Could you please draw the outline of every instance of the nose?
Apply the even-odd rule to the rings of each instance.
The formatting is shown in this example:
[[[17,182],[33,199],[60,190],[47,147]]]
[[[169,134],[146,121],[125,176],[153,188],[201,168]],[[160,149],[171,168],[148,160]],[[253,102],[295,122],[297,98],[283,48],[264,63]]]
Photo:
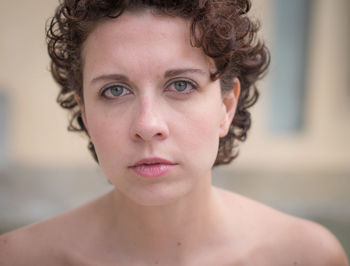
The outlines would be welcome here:
[[[164,113],[159,106],[156,101],[149,98],[145,99],[141,99],[135,111],[135,115],[133,121],[130,131],[132,139],[137,141],[141,140],[146,141],[162,140],[166,139],[169,135],[169,130],[166,122],[163,116]]]

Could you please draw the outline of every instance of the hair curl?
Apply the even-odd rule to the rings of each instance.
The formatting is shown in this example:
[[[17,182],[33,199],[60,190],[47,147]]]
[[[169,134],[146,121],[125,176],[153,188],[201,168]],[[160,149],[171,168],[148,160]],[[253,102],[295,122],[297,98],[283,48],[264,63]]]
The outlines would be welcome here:
[[[221,91],[233,90],[233,77],[238,77],[241,84],[241,90],[235,115],[227,135],[220,139],[218,154],[214,166],[231,162],[239,154],[236,150],[236,140],[243,141],[247,138],[247,132],[251,125],[251,116],[248,109],[255,104],[259,95],[256,85],[256,81],[261,78],[266,71],[270,61],[269,51],[262,41],[256,39],[259,28],[259,23],[251,20],[247,15],[251,7],[251,0],[62,0],[56,10],[54,17],[49,20],[46,29],[46,36],[49,54],[51,59],[51,71],[54,78],[61,88],[56,101],[64,108],[70,110],[71,115],[68,130],[88,133],[81,118],[81,111],[76,100],[75,95],[83,99],[81,50],[84,42],[99,20],[118,17],[126,10],[143,9],[147,8],[165,15],[180,17],[191,20],[191,45],[202,48],[206,55],[214,60],[217,72],[211,74],[211,80],[220,79]],[[99,162],[93,145],[90,140],[88,147],[97,162]]]

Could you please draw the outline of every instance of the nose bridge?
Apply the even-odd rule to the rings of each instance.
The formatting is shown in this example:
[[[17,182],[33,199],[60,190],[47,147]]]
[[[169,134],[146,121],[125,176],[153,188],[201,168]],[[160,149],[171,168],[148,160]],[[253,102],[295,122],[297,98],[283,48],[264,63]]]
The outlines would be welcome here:
[[[157,104],[154,97],[151,95],[145,95],[140,97],[138,102],[137,119],[139,122],[148,124],[149,123],[153,121],[156,117],[157,113]]]
[[[156,93],[141,93],[138,99],[131,133],[133,138],[141,139],[149,141],[153,138],[163,138],[167,137],[168,133],[166,122],[163,118],[161,111],[160,103],[155,94]]]

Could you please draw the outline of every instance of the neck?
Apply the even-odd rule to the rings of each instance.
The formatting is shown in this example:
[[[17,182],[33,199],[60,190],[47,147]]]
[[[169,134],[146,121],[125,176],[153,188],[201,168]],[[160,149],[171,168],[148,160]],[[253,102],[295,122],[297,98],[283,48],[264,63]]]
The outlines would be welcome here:
[[[142,206],[124,197],[116,190],[111,193],[109,199],[110,203],[115,211],[111,213],[109,230],[122,246],[117,248],[127,249],[126,252],[140,255],[144,257],[156,257],[160,255],[168,257],[186,257],[186,254],[195,251],[199,244],[203,245],[206,241],[210,241],[210,238],[218,228],[220,216],[220,212],[217,204],[218,198],[209,178],[208,182],[204,182],[186,195],[172,203],[160,206]]]

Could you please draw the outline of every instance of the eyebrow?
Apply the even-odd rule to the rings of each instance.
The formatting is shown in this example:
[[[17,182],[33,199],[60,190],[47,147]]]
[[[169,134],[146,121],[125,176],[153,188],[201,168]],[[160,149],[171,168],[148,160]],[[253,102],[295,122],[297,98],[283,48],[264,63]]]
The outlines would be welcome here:
[[[189,74],[187,73],[195,74],[206,75],[206,72],[200,69],[184,68],[180,68],[182,69],[175,69],[167,70],[164,74],[164,78],[169,78],[177,76],[184,74]],[[131,81],[129,79],[126,75],[120,74],[107,74],[105,75],[101,75],[96,77],[92,79],[91,84],[92,84],[99,81],[108,80],[116,80],[127,83]]]
[[[166,71],[164,75],[165,78],[168,78],[184,74],[192,73],[195,74],[206,75],[206,72],[200,69],[182,68],[184,69],[175,69]]]
[[[108,80],[117,80],[123,82],[129,82],[129,81],[128,77],[122,74],[108,74],[104,75],[98,76],[92,79],[91,84],[92,84],[99,81]]]

